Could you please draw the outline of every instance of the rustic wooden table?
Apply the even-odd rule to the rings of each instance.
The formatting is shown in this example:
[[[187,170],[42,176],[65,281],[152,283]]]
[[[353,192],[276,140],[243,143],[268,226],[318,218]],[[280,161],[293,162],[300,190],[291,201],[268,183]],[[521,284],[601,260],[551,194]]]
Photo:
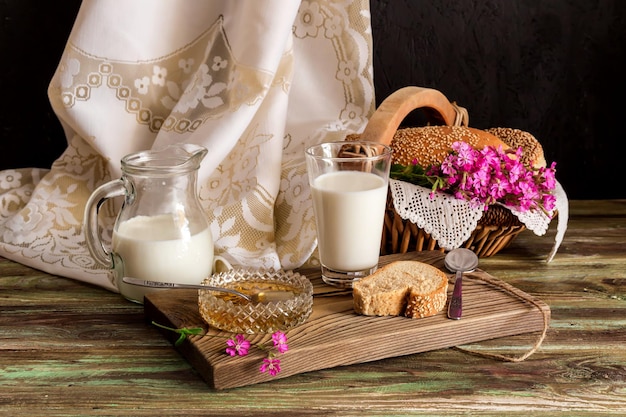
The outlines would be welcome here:
[[[626,415],[626,204],[626,200],[571,202],[569,228],[561,249],[551,264],[543,261],[551,246],[554,230],[541,238],[525,231],[505,250],[490,258],[481,259],[480,268],[549,304],[552,316],[548,333],[540,349],[523,362],[511,363],[465,353],[453,348],[304,373],[269,382],[221,391],[212,390],[158,329],[146,322],[143,308],[103,289],[51,275],[0,258],[0,415],[16,416],[121,415],[221,415],[236,416],[259,415],[287,416],[300,415],[476,415],[509,416],[552,415],[569,416]],[[521,353],[535,338],[527,334],[466,345],[476,351]]]

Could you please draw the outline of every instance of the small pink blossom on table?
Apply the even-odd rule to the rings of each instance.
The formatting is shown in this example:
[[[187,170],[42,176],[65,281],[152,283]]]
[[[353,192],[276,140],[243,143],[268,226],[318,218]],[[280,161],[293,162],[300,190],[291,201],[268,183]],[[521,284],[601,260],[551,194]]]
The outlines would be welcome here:
[[[251,344],[242,334],[237,334],[235,339],[230,339],[226,342],[228,346],[226,349],[226,353],[232,356],[238,355],[243,356],[247,355]]]
[[[280,366],[280,360],[276,358],[270,356],[270,357],[263,359],[263,363],[260,368],[260,372],[263,373],[267,371],[271,376],[274,376],[279,373],[281,369]]]
[[[279,353],[284,353],[288,350],[287,339],[285,334],[279,331],[273,334],[272,337],[273,342],[276,349]]]
[[[280,359],[276,358],[276,354],[283,354],[288,351],[288,344],[287,337],[282,331],[276,331],[271,336],[273,346],[267,346],[263,344],[254,345],[268,353],[259,369],[261,373],[267,372],[272,376],[276,375],[281,371],[280,363]],[[231,356],[244,356],[248,354],[251,346],[251,342],[247,340],[243,334],[236,334],[233,338],[229,338],[226,342],[227,347],[224,352]],[[179,329],[166,326],[153,322],[151,323],[158,327],[178,333],[179,337],[176,342],[175,346],[182,344],[188,336],[205,334],[204,328],[183,328]]]
[[[263,363],[259,369],[260,373],[268,372],[272,377],[279,373],[281,369],[280,364],[280,359],[276,358],[276,353],[283,354],[288,351],[287,337],[283,332],[277,331],[272,334],[272,340],[273,346],[266,346],[262,344],[256,344],[257,347],[268,352],[268,356],[263,359]],[[232,356],[238,355],[243,356],[247,355],[251,344],[242,334],[237,334],[234,339],[227,340],[227,344],[226,353]]]

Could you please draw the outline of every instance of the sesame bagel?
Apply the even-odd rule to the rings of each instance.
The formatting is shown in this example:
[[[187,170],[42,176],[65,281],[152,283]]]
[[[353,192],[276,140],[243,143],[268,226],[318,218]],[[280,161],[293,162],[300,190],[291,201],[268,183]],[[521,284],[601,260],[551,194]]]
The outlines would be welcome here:
[[[486,131],[496,136],[512,148],[516,149],[521,146],[524,152],[520,159],[520,160],[524,165],[531,166],[535,168],[546,167],[546,162],[543,149],[540,143],[532,134],[518,129],[497,127],[488,129]]]
[[[440,164],[450,152],[453,143],[459,141],[465,142],[477,149],[481,149],[486,146],[501,147],[508,150],[509,145],[495,135],[479,129],[461,126],[425,126],[399,129],[395,134],[390,145],[393,150],[393,162],[398,164],[409,165],[415,160],[422,166]]]

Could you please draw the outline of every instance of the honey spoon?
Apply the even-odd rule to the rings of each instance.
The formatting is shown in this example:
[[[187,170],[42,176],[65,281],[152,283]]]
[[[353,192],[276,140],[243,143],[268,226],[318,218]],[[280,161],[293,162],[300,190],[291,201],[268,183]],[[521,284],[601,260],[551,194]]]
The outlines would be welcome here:
[[[186,284],[178,283],[153,281],[130,277],[123,277],[122,281],[128,284],[154,288],[167,289],[200,289],[214,291],[223,292],[235,295],[253,303],[264,303],[284,301],[294,298],[295,294],[291,291],[277,290],[254,290],[250,295],[230,288],[217,287],[201,284]]]
[[[473,272],[478,265],[478,258],[474,252],[468,249],[461,248],[451,250],[445,257],[444,262],[447,269],[456,274],[453,292],[448,308],[448,318],[457,320],[461,318],[462,314],[462,278],[464,272]]]

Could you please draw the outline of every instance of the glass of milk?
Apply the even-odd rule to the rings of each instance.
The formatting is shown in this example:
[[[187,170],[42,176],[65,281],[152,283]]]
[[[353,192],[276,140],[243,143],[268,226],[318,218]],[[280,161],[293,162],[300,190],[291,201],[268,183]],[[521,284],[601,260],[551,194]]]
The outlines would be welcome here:
[[[311,146],[305,151],[305,155],[316,220],[319,254],[323,281],[336,287],[351,288],[353,281],[369,275],[377,269],[378,265],[388,187],[389,174],[391,163],[391,149],[386,145],[373,142],[351,141],[341,141]]]
[[[96,262],[112,271],[113,279],[122,295],[129,300],[142,304],[147,292],[158,291],[158,289],[132,285],[121,281],[124,276],[153,281],[199,284],[212,273],[214,265],[214,246],[208,222],[197,198],[197,172],[207,151],[204,147],[190,144],[179,144],[156,150],[143,151],[125,156],[121,161],[122,174],[121,178],[102,185],[92,193],[86,205],[84,221],[84,228],[87,245]],[[115,197],[124,197],[112,231],[110,250],[103,245],[102,230],[98,222],[98,214],[105,201]]]

